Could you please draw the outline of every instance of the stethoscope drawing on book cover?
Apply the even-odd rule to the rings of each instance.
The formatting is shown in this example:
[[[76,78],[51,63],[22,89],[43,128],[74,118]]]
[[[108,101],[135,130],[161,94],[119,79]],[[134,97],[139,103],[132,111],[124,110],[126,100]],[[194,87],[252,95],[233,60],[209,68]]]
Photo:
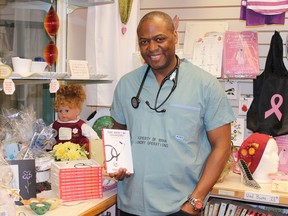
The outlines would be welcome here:
[[[125,143],[121,141],[117,141],[119,142],[115,145],[116,144],[107,144],[105,145],[106,159],[105,161],[108,163],[113,163],[114,168],[115,167],[118,167],[118,160],[120,156],[124,151],[125,147]]]

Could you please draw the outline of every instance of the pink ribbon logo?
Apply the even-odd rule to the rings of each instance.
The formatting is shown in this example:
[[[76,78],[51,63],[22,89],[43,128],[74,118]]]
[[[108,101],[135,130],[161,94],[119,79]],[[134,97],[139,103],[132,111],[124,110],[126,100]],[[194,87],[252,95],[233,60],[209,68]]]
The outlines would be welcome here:
[[[283,102],[283,98],[280,94],[276,94],[274,95],[273,95],[270,102],[271,102],[271,104],[272,108],[269,110],[265,112],[265,119],[274,113],[277,117],[279,121],[280,121],[282,117],[282,113],[280,112],[279,108],[282,104]],[[278,98],[279,100],[277,104],[275,103],[275,99]]]

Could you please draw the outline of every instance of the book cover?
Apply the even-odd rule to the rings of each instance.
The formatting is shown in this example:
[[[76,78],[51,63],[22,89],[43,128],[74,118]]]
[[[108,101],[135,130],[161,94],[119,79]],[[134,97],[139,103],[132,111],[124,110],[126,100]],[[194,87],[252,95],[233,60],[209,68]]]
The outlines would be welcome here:
[[[119,168],[126,168],[128,172],[133,173],[133,165],[131,147],[130,134],[128,130],[107,129],[105,128],[102,132],[102,136],[104,148],[105,156],[105,161],[106,165],[107,173],[112,173],[118,171]]]
[[[214,203],[210,202],[209,206],[208,215],[208,216],[212,216],[214,205]]]
[[[242,212],[241,212],[240,216],[245,216],[248,210],[249,209],[243,208]]]
[[[217,216],[219,211],[220,205],[220,203],[219,202],[215,202],[214,205],[212,213],[212,216]]]
[[[210,201],[207,201],[207,202],[204,209],[204,216],[208,216],[209,210]]]
[[[288,135],[281,135],[283,136],[278,136],[274,137],[277,143],[278,147],[279,162],[278,171],[282,172],[287,174],[288,172]]]
[[[225,216],[227,205],[227,203],[226,202],[222,202],[220,206],[219,213],[218,211],[218,216]]]
[[[243,209],[243,207],[242,206],[238,206],[234,215],[235,216],[240,216]]]
[[[224,36],[223,61],[223,65],[222,78],[255,78],[259,73],[259,65],[258,42],[258,35],[256,31],[238,31],[240,32],[232,31],[226,31]]]
[[[237,205],[230,203],[229,202],[226,213],[225,212],[225,216],[234,216],[235,213],[237,208]]]

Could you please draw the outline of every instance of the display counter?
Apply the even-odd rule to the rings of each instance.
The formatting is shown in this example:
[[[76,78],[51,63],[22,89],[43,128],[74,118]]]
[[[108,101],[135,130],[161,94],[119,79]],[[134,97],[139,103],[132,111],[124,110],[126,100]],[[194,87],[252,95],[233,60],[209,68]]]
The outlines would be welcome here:
[[[56,209],[49,211],[44,215],[47,216],[61,216],[65,215],[74,216],[94,216],[99,214],[106,210],[115,204],[116,204],[116,196],[117,190],[115,187],[114,189],[107,191],[104,192],[104,194],[103,198],[99,198],[90,200],[79,201],[73,202],[65,202],[60,204]],[[26,216],[34,216],[38,215],[32,211],[28,206],[17,206],[16,208],[17,216],[21,212],[25,213]],[[53,197],[53,196],[52,192],[48,191],[46,191],[40,194],[39,193],[39,197]]]
[[[288,207],[288,193],[284,193],[276,192],[272,191],[272,186],[270,183],[266,184],[258,184],[262,187],[259,189],[249,187],[241,183],[241,176],[235,173],[231,173],[227,176],[226,176],[223,182],[215,184],[211,192],[210,191],[210,196],[223,198],[234,199],[251,203],[258,203],[271,205],[278,206],[283,206]]]

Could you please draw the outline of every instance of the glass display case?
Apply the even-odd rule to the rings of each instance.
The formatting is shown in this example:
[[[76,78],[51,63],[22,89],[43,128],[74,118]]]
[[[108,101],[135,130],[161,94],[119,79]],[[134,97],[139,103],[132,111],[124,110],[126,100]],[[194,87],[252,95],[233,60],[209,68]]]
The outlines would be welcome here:
[[[9,65],[13,69],[11,57],[16,57],[32,59],[43,59],[44,55],[44,49],[51,39],[51,35],[49,35],[44,27],[44,21],[51,6],[55,9],[59,18],[59,28],[56,35],[52,35],[52,39],[55,43],[58,49],[58,55],[55,63],[49,71],[60,72],[67,72],[67,32],[69,13],[72,13],[75,9],[102,4],[114,3],[114,0],[0,0],[0,56],[2,63]],[[7,95],[3,92],[2,85],[3,80],[0,80],[0,105],[2,109],[9,108],[19,109],[22,107],[33,106],[38,118],[43,118],[46,123],[49,124],[54,121],[54,113],[52,108],[52,104],[54,95],[49,93],[49,79],[44,81],[30,80],[24,78],[16,82],[16,89],[13,95]]]
[[[43,22],[51,5],[57,9],[57,0],[52,1],[48,0],[2,0],[0,4],[0,56],[2,63],[9,65],[13,69],[11,57],[17,57],[31,59],[33,60],[38,58],[42,59],[44,49],[50,38],[44,29]],[[47,84],[42,85],[32,84],[33,83],[18,85],[16,87],[13,95],[5,95],[2,89],[2,81],[0,87],[0,105],[2,109],[19,109],[22,107],[33,106],[36,113],[37,113],[37,117],[42,117],[48,123],[52,122],[54,117],[53,109],[51,107],[53,98],[48,91],[49,88]]]

